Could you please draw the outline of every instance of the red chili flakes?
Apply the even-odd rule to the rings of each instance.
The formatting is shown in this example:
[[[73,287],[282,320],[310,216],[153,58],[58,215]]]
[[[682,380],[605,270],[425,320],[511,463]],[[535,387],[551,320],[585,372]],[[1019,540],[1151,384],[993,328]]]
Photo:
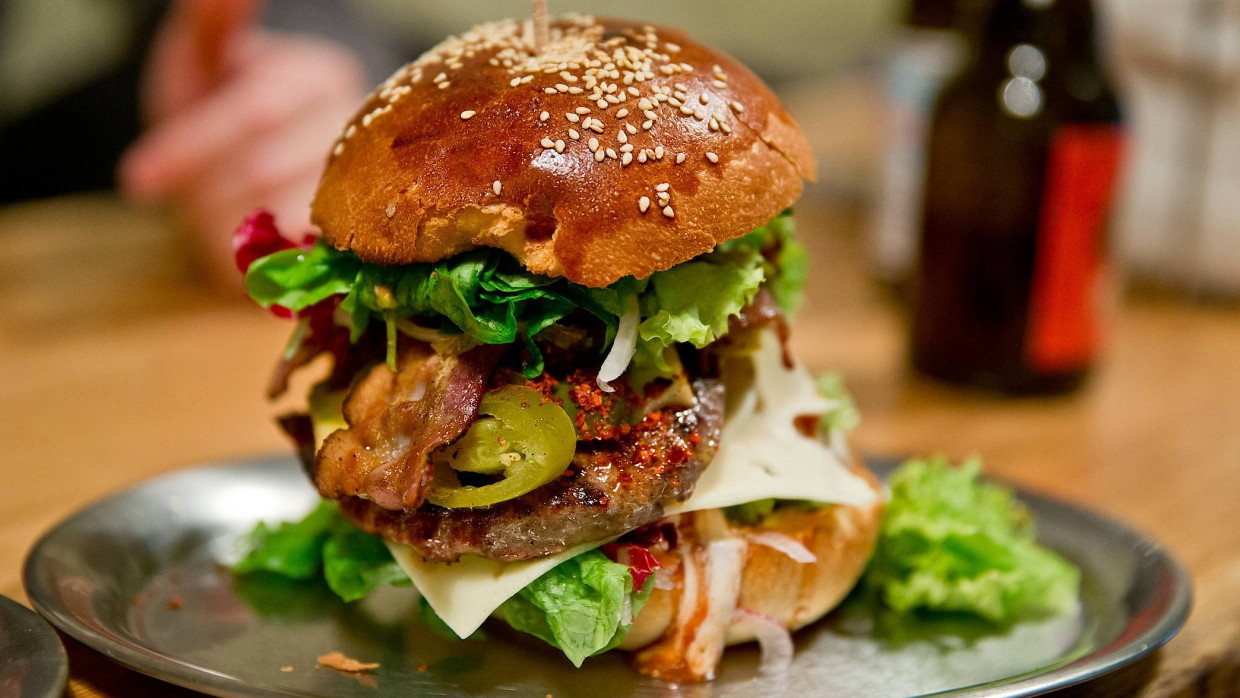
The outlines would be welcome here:
[[[690,443],[694,445],[698,445],[702,442],[702,438],[699,431],[695,429],[690,433],[689,438]]]
[[[172,596],[168,601],[167,606],[169,610],[175,611],[180,609],[183,604],[183,599],[179,596]]]

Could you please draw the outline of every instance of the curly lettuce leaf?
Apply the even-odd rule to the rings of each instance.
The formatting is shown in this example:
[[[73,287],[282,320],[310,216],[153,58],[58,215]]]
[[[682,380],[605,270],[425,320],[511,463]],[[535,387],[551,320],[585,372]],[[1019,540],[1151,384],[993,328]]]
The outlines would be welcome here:
[[[599,318],[607,330],[600,350],[606,352],[631,298],[637,296],[642,312],[641,339],[634,365],[662,376],[671,372],[662,349],[684,341],[700,348],[726,333],[729,319],[751,301],[759,286],[766,283],[781,306],[791,310],[805,277],[804,250],[794,241],[790,212],[786,212],[749,235],[720,246],[716,251],[640,280],[628,276],[604,288],[592,288],[528,272],[501,250],[476,250],[433,263],[384,266],[367,263],[320,240],[308,249],[286,249],[255,260],[246,271],[246,290],[261,305],[297,312],[337,296],[353,343],[376,321],[383,321],[389,339],[388,364],[395,364],[396,319],[411,319],[444,332],[461,332],[484,344],[522,343],[527,349],[526,375],[533,378],[543,370],[541,351],[532,338],[579,309]]]
[[[820,429],[825,432],[837,430],[844,432],[850,431],[860,423],[860,414],[844,384],[842,376],[832,373],[819,375],[815,380],[816,388],[820,395],[834,403],[833,407],[825,412],[821,418]]]
[[[791,315],[798,309],[803,298],[803,292],[809,269],[809,256],[807,250],[796,238],[794,221],[791,209],[787,209],[767,224],[742,237],[724,243],[718,248],[722,251],[751,250],[763,254],[765,275],[768,280],[768,288],[773,298],[785,314]]]
[[[865,576],[865,583],[891,609],[905,613],[916,609],[971,613],[997,624],[1069,611],[1078,602],[1080,571],[1058,555],[1036,543],[1032,522],[1026,510],[1006,488],[978,481],[981,465],[975,458],[955,469],[942,457],[907,461],[889,480],[891,496],[874,556]]]
[[[505,620],[515,629],[531,634],[560,649],[575,666],[579,667],[586,658],[613,648],[621,642],[653,589],[653,577],[647,578],[642,589],[635,590],[628,566],[612,561],[595,549],[570,559],[547,572],[504,603],[499,610]]]
[[[332,591],[347,602],[361,599],[377,588],[388,585],[409,586],[411,582],[407,575],[398,565],[380,538],[361,531],[340,517],[331,535],[322,546],[323,575]]]

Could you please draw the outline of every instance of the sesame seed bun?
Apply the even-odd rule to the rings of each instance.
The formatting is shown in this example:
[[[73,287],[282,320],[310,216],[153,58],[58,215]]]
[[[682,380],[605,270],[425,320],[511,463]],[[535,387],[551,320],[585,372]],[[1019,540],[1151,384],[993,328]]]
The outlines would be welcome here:
[[[803,545],[817,557],[815,562],[801,564],[780,551],[751,542],[746,549],[737,608],[765,615],[794,630],[818,620],[843,600],[860,578],[876,543],[883,509],[881,495],[866,506],[833,505],[810,511],[788,506],[778,509],[756,526],[733,525],[736,534],[764,531],[787,535]],[[676,615],[681,589],[678,574],[671,589],[655,588],[620,647],[627,650],[640,649],[658,640],[682,622]],[[726,644],[731,645],[754,641],[753,634],[733,625],[727,633]],[[678,552],[674,550],[656,555],[663,567],[675,569]],[[873,475],[858,465],[853,470],[864,477],[877,492],[881,488]]]
[[[436,261],[480,246],[504,249],[534,272],[600,288],[630,274],[639,278],[691,259],[770,220],[799,197],[803,180],[814,177],[814,160],[803,133],[769,89],[742,65],[675,30],[630,22],[574,16],[553,23],[550,44],[534,56],[528,23],[509,21],[479,26],[462,36],[450,38],[391,77],[373,93],[336,141],[312,207],[312,218],[329,242],[368,261],[386,265]]]

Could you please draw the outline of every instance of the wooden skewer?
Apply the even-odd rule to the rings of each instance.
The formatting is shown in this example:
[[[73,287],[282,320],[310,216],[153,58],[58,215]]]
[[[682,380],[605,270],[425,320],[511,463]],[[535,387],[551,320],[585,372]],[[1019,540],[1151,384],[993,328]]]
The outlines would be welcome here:
[[[549,24],[546,0],[533,0],[533,18],[534,44],[536,51],[541,52],[547,44],[549,39]]]

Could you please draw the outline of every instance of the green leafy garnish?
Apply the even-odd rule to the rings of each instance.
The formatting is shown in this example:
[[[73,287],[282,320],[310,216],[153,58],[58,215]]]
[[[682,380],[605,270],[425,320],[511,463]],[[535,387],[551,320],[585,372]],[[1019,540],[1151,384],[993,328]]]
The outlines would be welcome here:
[[[814,380],[818,393],[834,403],[834,407],[825,412],[821,417],[820,428],[823,432],[837,430],[846,432],[855,428],[860,421],[860,414],[856,407],[839,374],[822,374]]]
[[[613,648],[620,643],[653,590],[653,575],[647,578],[641,590],[635,590],[628,566],[613,562],[596,549],[569,559],[544,574],[502,605],[500,611],[506,621],[515,629],[532,634],[561,650],[574,665],[579,667],[586,658]],[[625,613],[626,597],[629,608]]]
[[[797,310],[803,298],[804,285],[808,277],[809,265],[809,256],[805,247],[796,240],[793,212],[789,208],[768,223],[745,236],[724,243],[719,249],[725,251],[732,251],[744,248],[759,252],[764,256],[765,276],[770,280],[768,288],[775,301],[785,313],[791,315]]]
[[[321,574],[333,592],[346,601],[354,601],[363,597],[378,587],[388,584],[406,585],[411,582],[397,564],[381,540],[358,529],[342,516],[335,502],[323,501],[300,521],[282,523],[273,528],[260,522],[247,538],[248,552],[232,569],[241,575],[262,570],[297,580],[309,580]]]
[[[262,570],[298,580],[311,579],[319,573],[322,565],[322,547],[327,540],[339,515],[337,508],[334,503],[323,501],[301,521],[280,523],[273,528],[262,522],[258,523],[245,542],[249,552],[233,568],[241,574]]]
[[[1003,487],[978,481],[981,465],[975,458],[956,468],[940,457],[908,461],[889,478],[891,494],[875,554],[865,576],[865,584],[891,609],[907,613],[916,609],[971,613],[998,624],[1068,611],[1078,602],[1079,571],[1063,558],[1036,543],[1031,519],[1022,505]]]
[[[310,250],[294,249],[280,251],[254,261],[245,275],[248,294],[263,307],[278,305],[298,312],[334,296],[341,296],[340,308],[346,313],[353,342],[374,322],[385,322],[389,340],[388,363],[394,364],[397,320],[411,319],[449,333],[461,332],[486,345],[522,342],[530,355],[524,371],[529,378],[543,371],[542,354],[532,338],[576,311],[584,311],[604,322],[607,332],[601,351],[606,349],[632,297],[637,297],[641,314],[640,339],[635,363],[665,374],[670,370],[662,355],[663,348],[686,341],[699,348],[725,334],[729,317],[738,314],[765,281],[782,308],[793,308],[805,278],[805,252],[794,240],[790,211],[785,213],[745,237],[721,245],[717,250],[639,281],[628,276],[604,288],[592,288],[528,272],[506,253],[495,249],[475,250],[437,262],[387,266],[367,263],[320,240]]]

